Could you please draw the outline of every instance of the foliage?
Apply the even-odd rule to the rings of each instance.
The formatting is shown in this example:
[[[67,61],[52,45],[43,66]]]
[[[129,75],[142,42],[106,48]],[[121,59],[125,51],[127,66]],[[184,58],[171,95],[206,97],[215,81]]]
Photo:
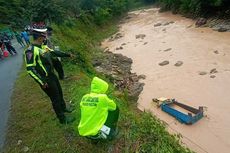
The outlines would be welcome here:
[[[195,17],[200,16],[208,16],[213,15],[226,16],[230,9],[230,1],[226,0],[159,0],[163,8],[161,9],[166,10],[173,10],[175,13],[180,12],[185,14],[189,14]],[[229,16],[228,17],[229,19]]]
[[[33,22],[42,22],[51,23],[53,22],[58,24],[64,22],[64,20],[71,18],[78,18],[82,15],[87,13],[91,15],[95,19],[93,19],[97,24],[102,24],[109,20],[114,16],[118,16],[127,11],[134,6],[138,5],[142,4],[146,2],[153,2],[153,0],[94,0],[38,0],[0,0],[0,17],[1,19],[0,24],[6,24],[10,25],[14,27],[22,27],[29,24]]]

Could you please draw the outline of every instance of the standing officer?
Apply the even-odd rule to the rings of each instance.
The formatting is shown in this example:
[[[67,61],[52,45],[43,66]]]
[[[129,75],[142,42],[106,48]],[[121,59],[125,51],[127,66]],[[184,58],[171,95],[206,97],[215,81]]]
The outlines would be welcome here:
[[[64,71],[60,60],[58,59],[61,57],[52,57],[52,63],[54,68],[57,72],[60,80],[63,80],[67,77],[64,75]],[[49,40],[45,40],[43,46],[42,44],[42,49],[46,51],[51,51],[51,52],[55,50],[50,48],[49,48],[47,44],[47,41]],[[56,50],[54,51],[58,51],[60,50]]]
[[[69,123],[74,121],[74,118],[66,117],[64,113],[66,112],[70,112],[70,111],[66,109],[66,105],[64,100],[61,86],[57,77],[54,73],[53,65],[51,60],[53,56],[60,57],[69,57],[72,55],[62,52],[58,51],[46,52],[46,51],[42,49],[42,44],[43,42],[46,38],[46,29],[34,29],[32,34],[33,36],[34,41],[33,42],[28,48],[25,52],[25,58],[26,68],[29,75],[39,84],[41,88],[50,98],[52,102],[52,105],[57,117],[62,125],[63,124]]]
[[[53,56],[52,61],[54,68],[57,72],[60,80],[63,80],[67,78],[64,73],[63,67],[61,62],[60,57],[54,57]],[[51,38],[53,29],[51,27],[47,27],[47,38],[42,47],[44,49],[48,51],[52,51],[56,49],[55,48],[51,41]]]

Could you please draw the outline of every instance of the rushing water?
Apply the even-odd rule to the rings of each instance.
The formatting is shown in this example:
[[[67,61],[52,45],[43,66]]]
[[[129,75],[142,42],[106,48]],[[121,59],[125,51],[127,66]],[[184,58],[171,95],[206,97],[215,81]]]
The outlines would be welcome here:
[[[138,104],[139,109],[150,111],[168,124],[169,131],[179,133],[183,136],[183,142],[191,149],[200,153],[206,152],[213,153],[229,153],[230,149],[230,58],[230,33],[219,33],[208,28],[195,28],[193,20],[182,17],[178,15],[173,15],[169,12],[163,13],[158,13],[158,9],[154,9],[142,10],[129,13],[129,17],[120,24],[120,33],[124,36],[113,41],[107,40],[103,41],[103,46],[108,48],[115,53],[120,53],[133,59],[132,71],[137,73],[146,75],[145,83],[144,89],[139,97]],[[174,98],[181,102],[194,107],[203,106],[207,106],[206,116],[193,125],[185,125],[180,123],[173,118],[156,107],[152,102],[152,98],[157,98],[160,97]],[[158,64],[164,61],[168,61],[169,65],[161,66]],[[180,67],[173,65],[179,61],[183,63]],[[143,38],[135,38],[140,34],[144,34]],[[158,23],[162,23],[162,26],[153,26]],[[116,50],[121,44],[123,49]],[[171,22],[165,25],[163,24]]]

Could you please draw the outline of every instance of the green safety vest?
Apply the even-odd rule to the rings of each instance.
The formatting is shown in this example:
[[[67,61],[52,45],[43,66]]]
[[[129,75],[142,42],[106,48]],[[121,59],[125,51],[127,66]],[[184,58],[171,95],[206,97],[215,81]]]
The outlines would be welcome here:
[[[30,76],[35,79],[35,81],[39,83],[41,85],[45,85],[43,84],[47,81],[45,79],[48,75],[48,73],[41,59],[41,57],[44,53],[44,50],[36,46],[32,45],[33,46],[30,46],[25,50],[24,55],[25,62],[27,71]]]
[[[82,136],[93,136],[97,134],[98,134],[98,132],[102,127],[106,121],[108,115],[108,111],[112,111],[116,109],[116,105],[114,101],[108,98],[106,94],[105,94],[108,89],[108,84],[104,81],[98,77],[94,77],[91,83],[91,93],[89,94],[84,95],[80,103],[81,115],[81,117],[80,122],[78,126],[79,134]]]
[[[54,50],[48,47],[48,45],[42,45],[42,49],[45,51],[54,51]]]

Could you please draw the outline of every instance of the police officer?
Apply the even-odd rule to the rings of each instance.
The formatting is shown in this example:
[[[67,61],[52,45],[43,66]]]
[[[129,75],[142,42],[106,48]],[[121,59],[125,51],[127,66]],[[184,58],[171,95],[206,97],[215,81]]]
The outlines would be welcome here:
[[[116,136],[118,131],[117,128],[117,124],[119,116],[119,109],[114,101],[111,99],[106,95],[106,91],[108,90],[108,84],[103,80],[97,77],[94,77],[91,83],[91,92],[88,94],[84,95],[80,103],[81,115],[81,117],[80,122],[78,126],[79,135],[87,137],[91,139],[112,139]],[[75,130],[77,130],[76,128],[75,126]]]
[[[67,78],[64,74],[64,72],[61,61],[60,62],[59,57],[52,57],[51,60],[54,68],[57,72],[60,80],[63,80]],[[47,42],[49,40],[45,40],[43,46],[42,44],[42,49],[44,49],[46,51],[54,51],[54,49],[50,49],[52,48],[48,47]],[[58,51],[57,49],[56,51]]]
[[[54,72],[53,65],[51,60],[53,56],[58,57],[69,57],[72,55],[63,52],[57,51],[48,52],[42,49],[42,44],[43,42],[46,38],[46,29],[34,29],[32,33],[34,41],[33,42],[28,48],[25,52],[25,58],[26,68],[29,75],[39,84],[41,88],[49,97],[52,103],[52,105],[57,117],[62,125],[63,124],[69,123],[74,121],[74,118],[66,117],[64,113],[66,112],[70,112],[66,107],[65,100],[64,102],[62,90],[58,79]]]

